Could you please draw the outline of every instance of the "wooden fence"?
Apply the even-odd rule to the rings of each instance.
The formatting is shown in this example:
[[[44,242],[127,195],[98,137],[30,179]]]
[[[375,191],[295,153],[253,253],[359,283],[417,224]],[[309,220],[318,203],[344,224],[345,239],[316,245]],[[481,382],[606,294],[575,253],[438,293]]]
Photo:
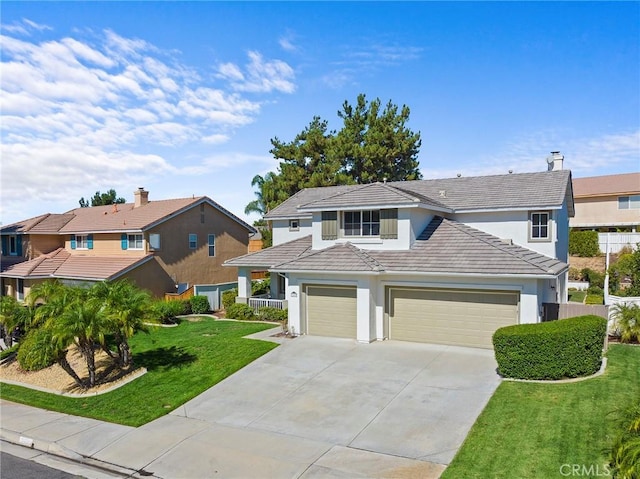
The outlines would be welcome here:
[[[194,294],[194,289],[192,286],[182,293],[165,293],[164,299],[167,301],[172,300],[185,300],[191,298]]]
[[[596,315],[608,319],[609,315],[608,314],[609,307],[602,305],[587,305],[579,303],[543,303],[543,321],[549,321],[569,318],[577,316],[590,315]]]

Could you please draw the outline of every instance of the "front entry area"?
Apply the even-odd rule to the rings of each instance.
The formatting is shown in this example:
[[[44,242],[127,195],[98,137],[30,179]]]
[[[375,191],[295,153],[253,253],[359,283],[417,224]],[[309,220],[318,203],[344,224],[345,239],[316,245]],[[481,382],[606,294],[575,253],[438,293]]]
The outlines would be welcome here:
[[[486,348],[492,348],[492,335],[498,328],[518,323],[519,294],[515,292],[490,291],[449,290],[389,287],[387,291],[388,304],[389,338],[398,340]]]
[[[305,289],[306,301],[306,314],[307,334],[318,336],[328,336],[355,339],[357,334],[356,287],[351,287],[316,285],[307,285]]]

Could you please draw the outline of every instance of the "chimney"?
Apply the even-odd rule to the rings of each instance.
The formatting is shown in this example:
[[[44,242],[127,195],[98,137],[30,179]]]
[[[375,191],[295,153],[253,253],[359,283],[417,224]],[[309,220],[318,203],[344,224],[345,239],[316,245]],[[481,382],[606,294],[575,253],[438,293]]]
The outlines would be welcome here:
[[[139,186],[138,190],[134,191],[134,208],[137,208],[144,205],[148,204],[148,198],[149,192],[143,189],[145,188]]]
[[[551,156],[547,157],[548,171],[558,171],[563,169],[563,164],[564,156],[558,151],[551,152]]]

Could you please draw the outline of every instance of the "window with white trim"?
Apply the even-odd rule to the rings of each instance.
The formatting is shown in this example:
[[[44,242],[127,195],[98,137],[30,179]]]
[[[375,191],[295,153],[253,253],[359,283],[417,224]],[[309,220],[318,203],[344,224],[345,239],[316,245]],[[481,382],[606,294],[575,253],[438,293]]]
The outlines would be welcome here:
[[[297,219],[293,219],[289,220],[289,231],[299,231],[299,220]]]
[[[344,236],[380,236],[380,210],[362,210],[360,211],[345,211],[343,214],[343,228]]]
[[[128,244],[128,248],[126,249],[138,250],[142,250],[143,248],[143,235],[141,234],[128,234],[127,238]]]
[[[208,237],[208,253],[209,257],[214,257],[215,255],[215,234],[209,234]]]
[[[197,249],[197,234],[189,234],[188,236],[189,244],[189,248],[193,250]]]
[[[633,195],[629,196],[622,196],[618,197],[618,209],[640,209],[640,195]]]
[[[75,235],[76,247],[76,249],[82,249],[80,250],[88,249],[88,235]]]
[[[532,212],[530,215],[530,226],[531,224],[530,236],[532,240],[546,240],[550,239],[550,228],[549,221],[550,217],[549,212]]]

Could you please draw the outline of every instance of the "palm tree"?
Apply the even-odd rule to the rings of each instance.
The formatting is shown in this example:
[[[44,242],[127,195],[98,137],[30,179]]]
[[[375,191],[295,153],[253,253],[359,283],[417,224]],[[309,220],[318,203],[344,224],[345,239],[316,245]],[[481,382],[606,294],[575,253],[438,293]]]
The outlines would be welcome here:
[[[0,323],[4,330],[7,346],[12,346],[13,340],[13,331],[18,330],[24,332],[30,327],[33,319],[33,311],[30,307],[22,305],[14,298],[10,296],[2,296],[0,299]]]
[[[612,317],[614,320],[615,327],[620,336],[620,341],[624,343],[635,341],[633,340],[640,341],[640,305],[624,302],[614,305]]]
[[[27,303],[35,307],[33,324],[38,325],[43,324],[50,320],[54,320],[63,313],[66,307],[82,293],[80,288],[74,287],[66,286],[56,280],[44,282],[34,286],[27,297]],[[36,307],[35,306],[39,299],[45,302]]]
[[[106,328],[106,310],[100,302],[87,297],[84,293],[73,300],[56,320],[52,322],[53,332],[53,339],[60,344],[75,343],[86,362],[88,375],[88,387],[93,387],[96,383],[95,346],[104,344]]]
[[[150,295],[145,291],[141,290],[125,279],[117,282],[102,282],[95,285],[89,293],[91,297],[103,303],[106,314],[106,328],[108,332],[114,335],[118,351],[117,357],[105,343],[103,349],[114,359],[117,359],[120,368],[128,368],[132,362],[132,358],[128,340],[138,331],[146,331],[143,321],[151,302]]]

